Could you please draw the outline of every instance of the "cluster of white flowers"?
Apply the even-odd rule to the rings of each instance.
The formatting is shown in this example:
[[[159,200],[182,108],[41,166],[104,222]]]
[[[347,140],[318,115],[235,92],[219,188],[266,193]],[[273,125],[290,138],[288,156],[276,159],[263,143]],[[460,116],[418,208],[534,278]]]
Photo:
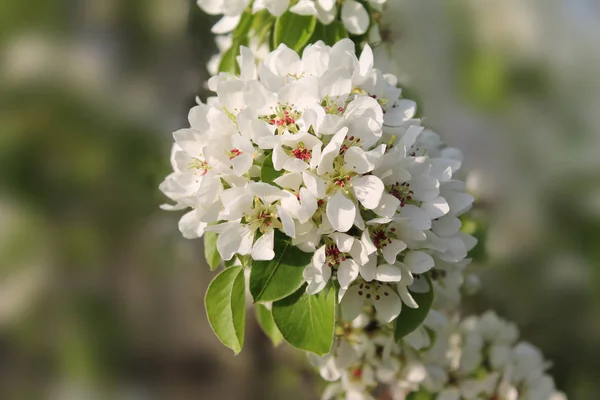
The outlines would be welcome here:
[[[526,342],[518,342],[518,331],[514,325],[498,318],[494,313],[489,311],[480,317],[468,317],[461,321],[432,310],[421,329],[410,334],[399,344],[394,340],[392,331],[388,325],[379,325],[373,315],[363,314],[353,322],[338,329],[334,348],[330,354],[324,357],[309,356],[309,360],[318,368],[323,379],[334,382],[325,390],[324,399],[373,400],[373,393],[379,391],[389,393],[394,400],[405,400],[411,393],[420,392],[424,398],[435,400],[564,400],[566,396],[556,390],[553,379],[545,373],[549,366],[538,349]]]
[[[438,135],[420,126],[414,102],[400,97],[395,78],[374,68],[371,49],[367,46],[359,58],[355,55],[354,43],[346,38],[330,48],[321,42],[308,46],[301,57],[283,44],[257,65],[250,49],[242,48],[239,58],[241,76],[223,73],[210,79],[209,86],[218,95],[193,108],[189,115],[190,128],[176,131],[172,155],[173,172],[161,185],[161,190],[177,203],[169,209],[193,208],[181,218],[179,227],[186,238],[200,237],[207,230],[218,232],[217,249],[224,260],[248,255],[255,260],[273,260],[275,231],[280,230],[291,239],[291,244],[314,255],[304,274],[309,295],[321,291],[334,276],[337,281],[344,319],[353,321],[367,304],[375,305],[380,322],[390,322],[398,316],[403,302],[410,307],[419,307],[410,293],[428,289],[423,280],[415,282],[415,277],[428,271],[437,264],[449,266],[464,262],[467,252],[474,244],[474,238],[459,231],[461,223],[457,217],[471,206],[473,197],[466,193],[464,183],[451,177],[461,167],[461,154],[454,149],[442,147]],[[264,180],[268,170],[278,175],[271,183]]]
[[[461,215],[470,209],[473,199],[457,175],[463,163],[460,151],[445,146],[437,134],[421,125],[414,101],[402,97],[397,78],[374,67],[373,52],[367,44],[358,58],[354,41],[344,38],[331,47],[320,41],[305,47],[301,56],[283,44],[273,51],[251,30],[237,58],[240,74],[218,73],[220,56],[214,57],[208,65],[213,75],[207,87],[217,94],[189,111],[190,128],[175,131],[171,160],[173,171],[159,188],[176,203],[162,208],[174,210],[188,209],[178,224],[185,238],[199,238],[207,232],[217,233],[216,250],[227,265],[241,265],[248,277],[254,261],[278,260],[281,242],[313,255],[302,275],[309,296],[334,288],[340,312],[335,313],[335,338],[328,356],[308,355],[324,379],[332,382],[323,399],[369,400],[382,386],[396,400],[402,400],[416,392],[432,400],[561,400],[565,397],[556,391],[540,351],[526,343],[518,343],[517,328],[490,313],[460,320],[457,313],[463,293],[470,293],[479,281],[464,271],[470,260],[465,257],[477,240],[461,231]],[[243,13],[265,10],[278,17],[288,10],[301,15],[315,15],[322,24],[332,23],[339,13],[347,31],[356,35],[366,33],[370,26],[378,29],[368,12],[381,9],[386,0],[370,0],[368,8],[356,0],[197,0],[207,13],[224,15],[212,32],[229,33],[237,26]],[[430,307],[419,308],[422,298],[433,298],[433,305],[422,324],[402,338],[403,317]],[[231,35],[216,37],[221,53],[237,44]]]
[[[254,14],[259,11],[266,10],[271,14],[278,17],[288,10],[293,13],[300,15],[309,15],[314,16],[322,23],[327,25],[333,22],[339,13],[337,3],[341,3],[341,20],[350,34],[359,35],[364,34],[370,26],[370,14],[363,4],[355,0],[305,0],[292,1],[288,0],[235,0],[197,0],[198,4],[202,10],[211,15],[224,15],[213,27],[212,31],[216,34],[224,34],[233,31],[240,21],[243,13],[251,4],[251,10]],[[387,0],[368,0],[369,7],[379,11]]]

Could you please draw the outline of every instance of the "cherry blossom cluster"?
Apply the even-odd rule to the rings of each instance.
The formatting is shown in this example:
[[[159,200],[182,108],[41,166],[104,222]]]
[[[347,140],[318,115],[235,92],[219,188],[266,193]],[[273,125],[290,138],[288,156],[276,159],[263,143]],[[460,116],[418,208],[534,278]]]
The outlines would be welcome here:
[[[224,15],[213,27],[212,31],[216,34],[224,34],[232,31],[238,25],[244,12],[250,6],[253,13],[266,10],[274,16],[278,17],[288,10],[293,14],[315,16],[321,23],[327,25],[335,21],[339,11],[343,24],[350,34],[359,35],[366,33],[370,25],[370,16],[368,11],[361,2],[354,0],[301,0],[295,1],[283,0],[230,0],[198,0],[197,3],[204,12],[213,15]],[[380,10],[387,0],[368,0],[369,9]],[[337,10],[340,3],[341,10]]]
[[[298,249],[315,254],[304,272],[308,294],[319,293],[331,281],[338,285],[343,316],[347,321],[356,318],[364,306],[374,305],[380,322],[390,322],[400,314],[403,302],[410,307],[419,307],[408,290],[419,291],[418,277],[439,263],[440,273],[464,262],[467,252],[476,243],[472,237],[460,232],[461,223],[458,217],[470,207],[473,197],[466,193],[464,182],[452,178],[461,165],[460,151],[442,146],[438,135],[421,127],[414,101],[402,98],[394,76],[384,74],[374,67],[371,49],[367,45],[358,59],[353,41],[345,39],[330,47],[320,42],[307,46],[301,57],[283,44],[257,65],[252,51],[243,47],[239,56],[240,76],[222,73],[208,80],[209,87],[218,94],[193,108],[189,115],[190,128],[176,131],[171,160],[174,171],[161,185],[161,190],[177,204],[164,207],[174,209],[192,208],[180,220],[179,227],[186,238],[200,237],[207,230],[218,233],[217,249],[223,260],[263,260],[273,260],[275,231],[282,231]]]
[[[498,400],[565,400],[566,396],[556,390],[553,380],[546,372],[550,365],[543,357],[539,349],[526,342],[518,341],[518,331],[514,324],[504,321],[489,311],[479,317],[470,317],[462,319],[431,310],[423,326],[409,335],[400,344],[395,341],[389,325],[380,325],[372,314],[365,313],[355,320],[338,328],[335,344],[331,354],[323,357],[309,356],[311,363],[316,366],[324,379],[332,382],[325,391],[323,399],[373,400],[376,393],[386,393],[395,400],[404,400],[412,393],[419,392],[425,399],[452,400],[491,399]]]

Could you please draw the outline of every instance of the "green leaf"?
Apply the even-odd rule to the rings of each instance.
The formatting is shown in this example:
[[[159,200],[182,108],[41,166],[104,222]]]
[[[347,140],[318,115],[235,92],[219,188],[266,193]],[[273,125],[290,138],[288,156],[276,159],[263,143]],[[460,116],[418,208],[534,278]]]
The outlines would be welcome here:
[[[271,311],[263,304],[255,304],[255,312],[257,320],[262,329],[265,333],[271,340],[275,346],[279,345],[283,339],[283,337],[275,324]]]
[[[275,170],[272,159],[272,152],[264,159],[263,164],[261,170],[261,181],[271,184],[274,184],[274,180],[283,174],[283,170],[279,171]]]
[[[243,347],[245,326],[245,280],[242,266],[227,268],[217,275],[210,284],[206,293],[205,304],[208,320],[213,330],[222,343],[233,350],[235,354],[239,353]]]
[[[272,29],[275,22],[275,17],[267,10],[262,10],[254,15],[252,26],[252,32],[254,37],[258,40],[258,44],[261,45],[268,42],[267,41]]]
[[[316,23],[316,27],[310,40],[310,43],[314,43],[321,39],[326,45],[332,46],[339,41],[345,38],[348,38],[348,33],[342,22],[338,21],[335,21],[330,24],[326,25],[319,22]]]
[[[431,400],[434,398],[433,395],[423,390],[420,390],[416,392],[411,392],[406,398],[406,400]]]
[[[253,25],[254,16],[251,11],[245,11],[242,15],[240,21],[236,27],[233,32],[233,39],[246,39],[248,36]]]
[[[423,293],[410,293],[419,306],[417,309],[408,307],[404,305],[400,314],[396,320],[395,335],[396,341],[400,341],[402,338],[416,329],[423,323],[432,305],[434,297],[434,293],[432,281],[429,274],[420,275],[425,278],[430,288],[429,292]]]
[[[203,236],[204,238],[204,252],[205,258],[211,270],[218,268],[221,262],[221,257],[217,250],[216,244],[218,236],[215,232],[205,232]]]
[[[307,44],[313,33],[316,25],[316,16],[305,16],[292,13],[288,11],[276,19],[275,25],[273,43],[275,48],[279,46],[282,43],[299,53],[306,44]]]
[[[253,14],[247,11],[243,13],[240,21],[232,34],[233,38],[232,45],[223,55],[219,64],[218,72],[228,72],[234,74],[239,74],[240,70],[237,61],[237,57],[240,53],[240,46],[247,45],[249,41],[249,33],[253,23]]]
[[[333,342],[335,319],[335,289],[324,290],[314,295],[307,295],[305,284],[292,295],[273,303],[272,314],[275,323],[285,340],[296,348],[314,353],[318,355],[324,355],[330,352]]]
[[[239,73],[239,67],[236,58],[239,53],[239,48],[240,46],[239,41],[234,40],[231,47],[224,53],[219,64],[218,71],[221,72],[228,72],[234,74]]]
[[[249,286],[250,290],[255,302],[275,301],[288,296],[293,293],[301,286],[304,281],[303,274],[304,269],[310,262],[312,255],[304,252],[291,244],[289,238],[279,231],[275,231],[274,248],[275,256],[273,260],[257,261],[253,261],[251,270]]]

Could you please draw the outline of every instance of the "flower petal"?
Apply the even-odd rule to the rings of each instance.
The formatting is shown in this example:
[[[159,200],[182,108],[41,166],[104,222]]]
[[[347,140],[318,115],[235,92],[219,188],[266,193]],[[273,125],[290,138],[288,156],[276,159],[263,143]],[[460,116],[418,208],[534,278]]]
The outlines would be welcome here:
[[[409,251],[406,255],[404,259],[404,263],[412,273],[416,274],[420,274],[429,271],[435,264],[433,258],[428,254],[422,251]]]
[[[385,245],[382,250],[383,256],[386,262],[390,264],[396,263],[396,259],[398,254],[402,251],[406,249],[407,247],[406,243],[402,241],[394,239],[391,239],[391,242]]]
[[[353,285],[348,289],[343,298],[341,302],[341,307],[343,319],[347,321],[351,321],[355,319],[361,312],[364,304],[365,298],[364,292],[362,295],[359,295],[359,290],[360,290],[358,285]]]
[[[384,184],[378,177],[371,175],[366,175],[352,181],[352,184],[356,198],[360,201],[363,206],[368,209],[373,209],[378,206],[383,194],[384,188]]]
[[[382,264],[377,267],[375,279],[381,282],[399,282],[402,277],[402,273],[400,268],[394,265],[386,264]]]
[[[402,302],[394,290],[383,285],[379,295],[374,294],[371,300],[376,310],[376,316],[379,321],[383,323],[388,323],[395,319],[400,314],[402,306]]]
[[[254,244],[252,248],[251,255],[254,260],[272,260],[275,254],[273,250],[274,242],[274,231],[270,231],[262,235]]]
[[[338,191],[328,200],[326,208],[326,214],[333,228],[339,232],[347,232],[352,227],[356,213],[356,205],[340,191]]]
[[[349,258],[341,262],[338,268],[337,274],[339,283],[342,288],[348,288],[351,283],[358,277],[359,273],[359,267],[357,263],[353,260]]]
[[[341,15],[344,25],[351,34],[360,35],[366,32],[369,26],[370,19],[368,14],[363,5],[353,0],[347,0],[343,2]]]

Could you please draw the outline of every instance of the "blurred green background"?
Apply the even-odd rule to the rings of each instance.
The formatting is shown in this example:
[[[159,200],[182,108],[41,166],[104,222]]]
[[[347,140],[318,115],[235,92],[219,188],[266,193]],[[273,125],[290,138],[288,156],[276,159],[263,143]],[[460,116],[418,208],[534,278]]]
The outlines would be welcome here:
[[[157,209],[165,200],[156,187],[169,171],[170,132],[182,127],[196,94],[205,99],[205,63],[215,50],[209,27],[214,23],[189,0],[39,0],[33,3],[16,0],[2,0],[0,10],[0,399],[317,399],[322,386],[301,355],[285,347],[273,349],[250,317],[246,349],[236,358],[211,334],[203,309],[203,294],[212,275],[203,262],[201,240],[183,240],[177,229],[178,215]],[[484,288],[464,306],[469,313],[492,308],[520,325],[524,338],[540,346],[551,361],[557,384],[571,399],[596,400],[600,391],[600,228],[600,2],[593,0],[504,0],[408,1],[388,0],[398,17],[389,33],[396,41],[394,52],[406,91],[422,102],[427,124],[440,132],[447,143],[464,150],[470,188],[479,199],[473,214],[481,244],[474,250],[472,270],[480,274]]]

